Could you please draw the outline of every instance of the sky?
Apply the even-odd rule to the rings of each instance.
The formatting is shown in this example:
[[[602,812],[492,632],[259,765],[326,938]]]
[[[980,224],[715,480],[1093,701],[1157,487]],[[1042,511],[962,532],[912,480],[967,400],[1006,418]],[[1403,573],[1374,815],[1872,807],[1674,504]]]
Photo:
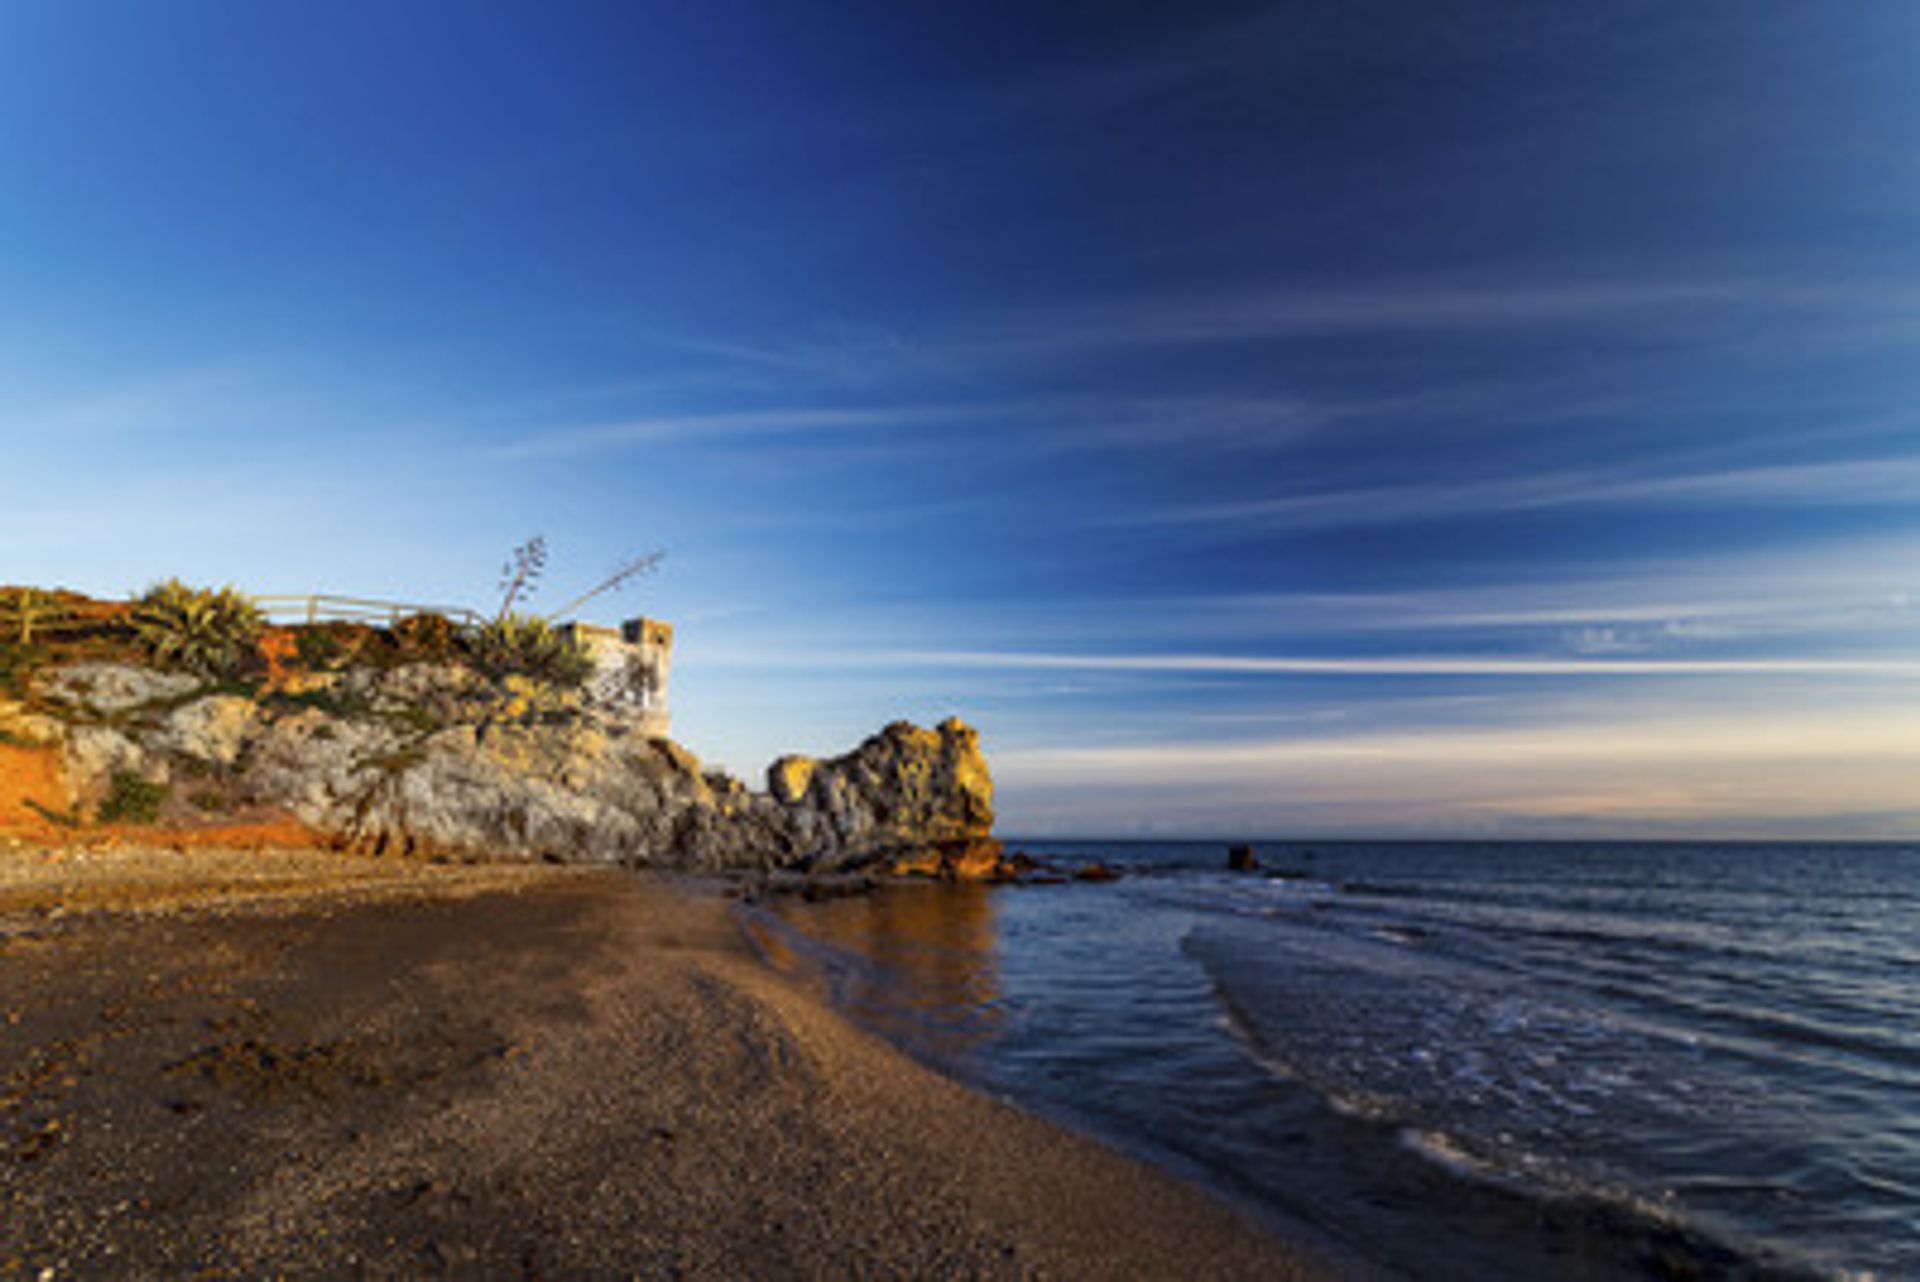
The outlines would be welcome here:
[[[491,608],[507,551],[539,532],[553,553],[536,605],[558,605],[638,551],[666,550],[660,572],[587,614],[674,622],[676,737],[749,779],[780,751],[841,752],[888,720],[961,716],[982,729],[1010,836],[1920,837],[1920,8],[1903,0],[1535,3],[704,3],[4,0],[0,22],[0,578],[119,596],[162,578]]]

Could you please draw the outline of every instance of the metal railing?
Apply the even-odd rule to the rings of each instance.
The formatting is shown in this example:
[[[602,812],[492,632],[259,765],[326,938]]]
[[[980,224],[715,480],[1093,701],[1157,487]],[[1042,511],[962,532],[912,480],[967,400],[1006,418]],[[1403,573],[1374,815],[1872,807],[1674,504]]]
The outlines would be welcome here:
[[[277,623],[345,622],[389,626],[411,615],[438,614],[464,626],[477,627],[487,620],[475,611],[462,607],[395,602],[324,594],[265,594],[250,597],[266,618]]]

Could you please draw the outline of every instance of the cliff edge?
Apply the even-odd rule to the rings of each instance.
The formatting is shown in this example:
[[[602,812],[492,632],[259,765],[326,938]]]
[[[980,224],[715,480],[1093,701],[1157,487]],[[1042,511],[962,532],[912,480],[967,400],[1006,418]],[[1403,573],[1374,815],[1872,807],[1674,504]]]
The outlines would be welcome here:
[[[450,662],[318,673],[257,688],[110,662],[73,664],[36,673],[24,698],[0,699],[0,748],[38,793],[0,799],[0,827],[25,819],[55,828],[128,823],[189,831],[292,817],[329,843],[368,850],[692,870],[858,867],[917,849],[978,843],[992,832],[992,782],[975,730],[953,719],[932,730],[895,722],[843,757],[783,757],[770,768],[767,791],[757,793],[584,689],[569,689],[512,676],[497,680]]]

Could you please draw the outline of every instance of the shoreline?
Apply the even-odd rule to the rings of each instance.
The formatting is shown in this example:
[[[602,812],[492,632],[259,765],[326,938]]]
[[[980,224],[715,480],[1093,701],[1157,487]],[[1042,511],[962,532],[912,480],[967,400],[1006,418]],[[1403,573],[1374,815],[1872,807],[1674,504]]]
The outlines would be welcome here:
[[[1290,1032],[1306,1047],[1345,1046],[1342,1031],[1314,1024],[1315,1001],[1339,1003],[1349,987],[1340,976],[1306,985],[1305,1001],[1260,1024],[1269,978],[1261,952],[1195,952],[1193,937],[1221,939],[1219,923],[1254,909],[1267,918],[1286,879],[1250,879],[1219,869],[1205,843],[1191,843],[1201,861],[1159,870],[1131,866],[1121,891],[902,883],[859,898],[780,897],[745,906],[762,949],[779,969],[804,976],[848,1017],[941,1073],[1100,1141],[1244,1209],[1287,1240],[1330,1243],[1377,1271],[1466,1278],[1672,1276],[1820,1277],[1796,1252],[1703,1218],[1678,1216],[1624,1184],[1578,1179],[1576,1167],[1500,1166],[1497,1151],[1457,1147],[1446,1126],[1348,1100],[1288,1062]],[[1418,942],[1384,937],[1370,947],[1394,950],[1389,965],[1418,966]],[[1402,1041],[1390,1025],[1366,1053],[1391,1056]],[[1449,994],[1414,973],[1393,991],[1425,987],[1438,1003]]]
[[[1330,1276],[1334,1264],[1168,1174],[939,1075],[854,1025],[758,959],[719,894],[685,882],[624,872],[501,865],[421,865],[297,851],[244,856],[281,876],[236,886],[232,867],[197,851],[111,855],[149,880],[98,870],[75,919],[32,904],[21,887],[86,883],[79,866],[19,875],[31,852],[0,852],[0,964],[7,976],[0,1026],[5,1142],[0,1191],[15,1229],[0,1276],[200,1269],[541,1274],[607,1272],[814,1277],[850,1272],[984,1276]],[[213,890],[154,889],[181,861],[202,867]]]

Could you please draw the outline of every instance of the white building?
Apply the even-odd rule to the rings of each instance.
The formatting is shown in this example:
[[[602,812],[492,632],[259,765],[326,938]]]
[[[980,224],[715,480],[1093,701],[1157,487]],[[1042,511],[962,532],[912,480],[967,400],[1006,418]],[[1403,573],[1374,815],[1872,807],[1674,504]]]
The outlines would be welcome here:
[[[673,638],[673,626],[662,621],[640,618],[624,622],[618,630],[579,622],[565,625],[561,630],[583,648],[594,663],[594,671],[588,682],[589,693],[597,704],[628,713],[638,719],[645,732],[656,737],[669,737],[670,721],[667,697]]]

